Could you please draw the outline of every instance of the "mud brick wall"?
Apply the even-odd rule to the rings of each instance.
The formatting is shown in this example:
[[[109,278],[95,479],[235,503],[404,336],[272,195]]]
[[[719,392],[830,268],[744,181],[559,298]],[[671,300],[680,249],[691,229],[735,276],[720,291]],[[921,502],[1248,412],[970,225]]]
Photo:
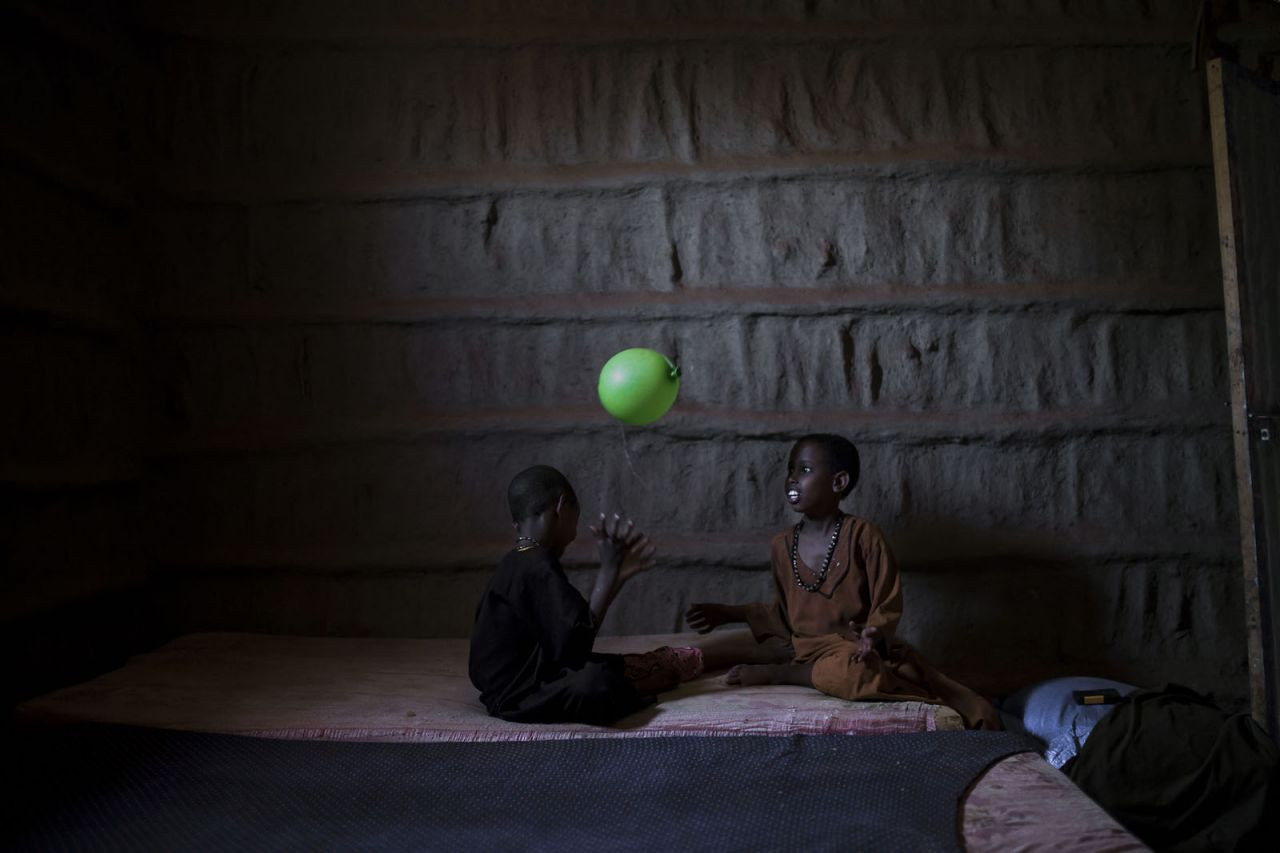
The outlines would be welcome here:
[[[660,542],[661,566],[625,591],[605,629],[622,633],[676,630],[687,602],[767,595],[767,540],[791,520],[781,498],[782,463],[792,437],[815,428],[849,435],[864,452],[864,479],[845,507],[882,525],[902,558],[908,607],[902,632],[946,668],[988,690],[1064,672],[1176,681],[1243,698],[1244,654],[1219,273],[1203,78],[1189,68],[1193,2],[969,2],[491,2],[479,3],[137,3],[144,66],[155,85],[140,122],[147,184],[142,213],[151,289],[142,311],[169,388],[174,430],[147,483],[158,578],[173,630],[224,628],[316,633],[464,636],[486,576],[511,539],[502,493],[511,474],[535,461],[561,466],[577,485],[587,513],[622,506]],[[624,429],[599,410],[593,390],[599,365],[624,346],[654,346],[679,357],[685,378],[676,408],[656,426]],[[568,554],[577,568],[591,557],[585,540]]]
[[[158,428],[144,343],[136,317],[140,267],[130,163],[130,107],[139,88],[135,58],[119,19],[83,3],[71,15],[43,5],[5,4],[0,10],[0,80],[4,80],[4,109],[0,111],[0,374],[0,626],[5,677],[1,701],[14,699],[111,665],[149,640],[145,586],[149,564],[143,516],[144,455]]]

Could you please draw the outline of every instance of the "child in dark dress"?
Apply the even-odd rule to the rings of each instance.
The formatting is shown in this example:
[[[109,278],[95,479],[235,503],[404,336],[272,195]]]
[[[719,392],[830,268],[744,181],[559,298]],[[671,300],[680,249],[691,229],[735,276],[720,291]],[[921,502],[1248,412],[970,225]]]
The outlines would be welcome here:
[[[517,722],[578,722],[605,725],[652,703],[657,695],[703,672],[702,654],[698,649],[664,647],[642,655],[611,655],[592,652],[595,635],[613,599],[630,578],[654,565],[654,548],[645,536],[615,513],[590,528],[597,541],[600,563],[589,602],[569,583],[558,558],[576,537],[580,509],[572,486],[560,471],[547,466],[535,466],[519,473],[509,485],[508,500],[517,534],[516,547],[505,555],[478,605],[470,647],[469,675],[490,715]]]

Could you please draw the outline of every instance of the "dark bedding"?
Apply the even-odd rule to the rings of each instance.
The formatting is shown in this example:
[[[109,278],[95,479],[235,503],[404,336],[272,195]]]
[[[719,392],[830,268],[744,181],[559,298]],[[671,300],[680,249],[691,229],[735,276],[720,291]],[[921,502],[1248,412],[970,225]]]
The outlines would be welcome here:
[[[1134,834],[1159,851],[1275,851],[1280,830],[1280,751],[1270,736],[1247,715],[1228,713],[1191,689],[1173,684],[1132,693],[1096,725],[1075,761],[1068,766],[1070,778]]]
[[[1007,733],[937,732],[869,737],[825,736],[557,740],[525,743],[417,744],[290,741],[109,726],[10,729],[11,779],[21,780],[12,829],[19,849],[453,850],[735,850],[758,849],[852,850],[960,850],[958,803],[980,771],[1003,756],[1035,748],[1028,739]]]

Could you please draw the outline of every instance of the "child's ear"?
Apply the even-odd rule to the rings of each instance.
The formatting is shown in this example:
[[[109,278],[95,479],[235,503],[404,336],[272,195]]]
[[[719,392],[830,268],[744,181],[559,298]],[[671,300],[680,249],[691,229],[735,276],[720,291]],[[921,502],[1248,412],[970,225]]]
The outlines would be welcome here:
[[[557,515],[561,515],[564,509],[567,497],[567,493],[561,492],[555,504],[555,511]]]
[[[850,478],[848,472],[840,471],[834,475],[832,483],[833,492],[837,494],[842,494],[848,486]]]

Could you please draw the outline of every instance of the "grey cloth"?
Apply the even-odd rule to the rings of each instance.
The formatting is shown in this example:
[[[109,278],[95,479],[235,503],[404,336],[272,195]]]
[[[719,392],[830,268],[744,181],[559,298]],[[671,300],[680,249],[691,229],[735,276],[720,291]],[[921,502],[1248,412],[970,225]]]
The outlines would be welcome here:
[[[1035,749],[1027,738],[1002,732],[945,732],[864,736],[618,738],[510,743],[407,744],[286,741],[115,727],[87,727],[22,731],[9,746],[11,779],[21,780],[16,811],[17,849],[286,851],[290,850],[593,851],[879,850],[959,851],[958,802],[980,771],[1007,754]]]
[[[1114,705],[1081,705],[1074,700],[1073,691],[1113,688],[1123,697],[1138,689],[1133,685],[1096,677],[1067,677],[1044,681],[1018,691],[1003,701],[999,708],[1006,730],[1028,734],[1045,743],[1042,754],[1049,763],[1059,769],[1076,756],[1098,722],[1111,711]]]

